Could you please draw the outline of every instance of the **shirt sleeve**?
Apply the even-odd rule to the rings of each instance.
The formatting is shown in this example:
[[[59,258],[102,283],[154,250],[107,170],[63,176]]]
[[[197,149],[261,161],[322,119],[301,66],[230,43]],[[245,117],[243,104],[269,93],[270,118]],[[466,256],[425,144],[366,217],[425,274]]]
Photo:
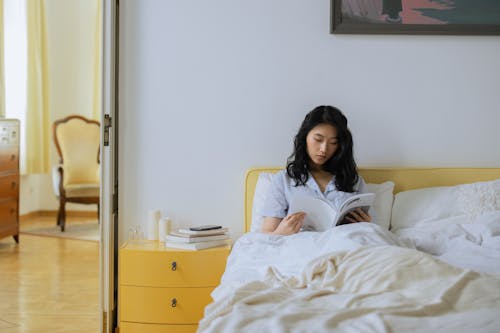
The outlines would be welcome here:
[[[284,170],[273,175],[266,197],[265,201],[260,210],[259,215],[265,217],[270,217],[283,218],[287,215],[288,209],[288,202],[285,195],[285,177]]]
[[[358,181],[356,185],[356,192],[360,194],[363,193],[367,193],[367,187],[365,182],[363,178],[364,177],[359,176]]]

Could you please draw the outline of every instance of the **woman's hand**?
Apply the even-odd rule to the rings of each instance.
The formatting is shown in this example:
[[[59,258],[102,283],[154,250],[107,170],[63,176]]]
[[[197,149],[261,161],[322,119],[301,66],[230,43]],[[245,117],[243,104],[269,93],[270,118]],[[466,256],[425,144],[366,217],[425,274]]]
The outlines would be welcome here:
[[[303,225],[304,219],[306,214],[303,212],[296,212],[285,217],[279,224],[275,230],[273,234],[285,235],[289,235],[294,234],[300,231],[300,230]]]
[[[303,224],[306,213],[302,212],[298,212],[289,215],[282,219],[265,217],[263,225],[262,232],[269,233],[279,235],[290,235],[299,232]]]
[[[346,214],[345,218],[349,223],[366,222],[371,222],[372,219],[371,216],[360,208],[357,208],[357,209],[351,212],[347,215]]]

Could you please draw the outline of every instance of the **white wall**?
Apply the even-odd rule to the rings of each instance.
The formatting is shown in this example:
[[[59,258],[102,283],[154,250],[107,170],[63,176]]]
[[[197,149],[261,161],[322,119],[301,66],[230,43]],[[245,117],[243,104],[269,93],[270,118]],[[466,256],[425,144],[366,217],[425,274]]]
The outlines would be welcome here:
[[[243,231],[243,185],[245,170],[255,166],[283,166],[292,149],[292,140],[304,115],[316,105],[331,104],[340,107],[349,118],[355,141],[355,152],[359,166],[460,166],[499,167],[500,119],[500,37],[416,36],[341,36],[329,34],[330,1],[291,0],[217,1],[154,0],[140,1],[125,0],[120,2],[120,160],[120,196],[119,205],[122,240],[128,227],[144,220],[149,208],[165,208],[178,225],[215,223],[229,226],[236,237]]]

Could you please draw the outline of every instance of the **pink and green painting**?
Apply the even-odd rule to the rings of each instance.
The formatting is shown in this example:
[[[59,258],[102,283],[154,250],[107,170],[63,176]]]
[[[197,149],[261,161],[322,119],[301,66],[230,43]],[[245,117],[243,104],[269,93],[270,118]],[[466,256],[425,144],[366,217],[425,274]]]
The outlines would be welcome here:
[[[458,34],[500,34],[500,0],[332,0],[332,32],[338,29],[340,33],[435,33]]]

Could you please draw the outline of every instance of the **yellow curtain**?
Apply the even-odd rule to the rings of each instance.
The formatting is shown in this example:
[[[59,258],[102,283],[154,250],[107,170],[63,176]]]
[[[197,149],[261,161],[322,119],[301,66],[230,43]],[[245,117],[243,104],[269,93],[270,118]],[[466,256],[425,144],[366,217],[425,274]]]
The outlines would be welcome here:
[[[38,1],[27,1],[27,26],[28,48],[27,91],[26,138],[26,158],[24,168],[21,163],[21,173],[33,174],[40,173],[48,173],[50,169],[50,112],[49,114],[48,88],[47,35],[46,37],[47,29],[45,17],[45,0]]]
[[[101,107],[102,75],[102,12],[103,0],[97,0],[95,14],[96,12],[96,20],[95,24],[96,30],[95,29],[94,54],[94,100],[92,114],[92,118],[96,120],[100,121],[102,105]]]
[[[3,0],[0,0],[0,118],[5,117],[5,93],[4,72],[4,34],[3,11]]]

